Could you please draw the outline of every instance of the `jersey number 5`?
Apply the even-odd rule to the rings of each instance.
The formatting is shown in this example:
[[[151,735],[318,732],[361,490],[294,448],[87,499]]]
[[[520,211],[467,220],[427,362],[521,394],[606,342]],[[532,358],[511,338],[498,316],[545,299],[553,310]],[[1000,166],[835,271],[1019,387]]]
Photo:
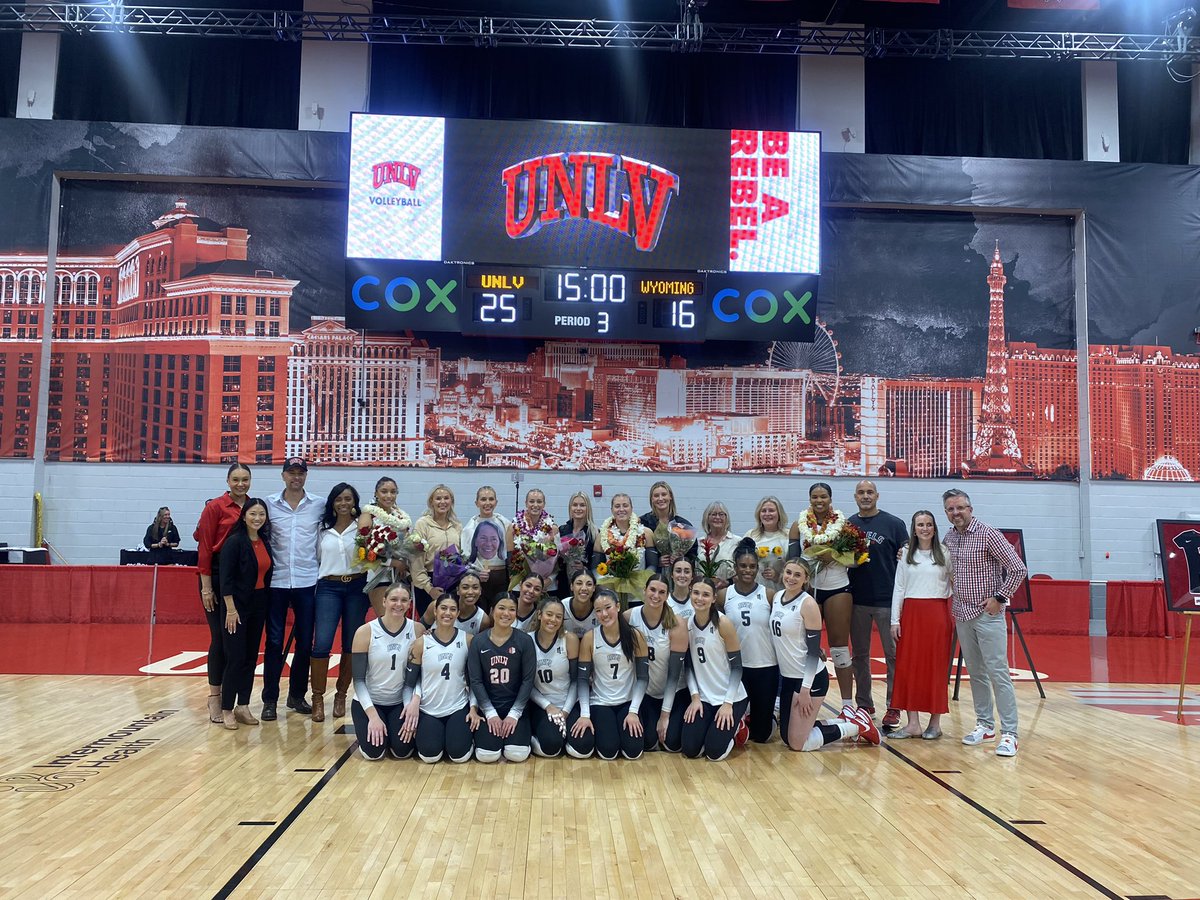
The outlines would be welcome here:
[[[744,608],[740,611],[741,617],[741,621],[743,626],[751,626],[751,621],[750,610]]]

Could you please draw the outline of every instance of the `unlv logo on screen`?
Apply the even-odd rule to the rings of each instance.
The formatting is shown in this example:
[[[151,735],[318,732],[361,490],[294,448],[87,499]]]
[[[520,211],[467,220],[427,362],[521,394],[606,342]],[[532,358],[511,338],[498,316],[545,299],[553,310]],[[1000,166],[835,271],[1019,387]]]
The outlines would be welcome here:
[[[377,190],[385,185],[395,183],[403,185],[415,191],[422,169],[410,163],[401,161],[385,161],[372,165],[372,174],[373,188]]]
[[[671,198],[678,194],[680,179],[676,174],[654,164],[610,153],[583,151],[549,154],[520,162],[503,170],[502,177],[505,188],[505,222],[507,235],[515,240],[533,235],[544,226],[568,219],[586,220],[606,226],[632,237],[638,250],[648,252],[654,249],[660,237]]]

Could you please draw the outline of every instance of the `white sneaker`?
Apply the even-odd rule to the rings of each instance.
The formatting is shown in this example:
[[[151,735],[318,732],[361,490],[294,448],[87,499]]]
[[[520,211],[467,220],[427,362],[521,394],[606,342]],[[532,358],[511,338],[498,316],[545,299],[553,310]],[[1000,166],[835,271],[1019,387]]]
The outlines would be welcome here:
[[[981,724],[977,724],[974,730],[962,738],[963,745],[974,746],[995,739],[995,730]]]
[[[995,751],[997,756],[1008,757],[1013,757],[1017,755],[1018,747],[1018,740],[1016,736],[1005,732],[1001,736]]]

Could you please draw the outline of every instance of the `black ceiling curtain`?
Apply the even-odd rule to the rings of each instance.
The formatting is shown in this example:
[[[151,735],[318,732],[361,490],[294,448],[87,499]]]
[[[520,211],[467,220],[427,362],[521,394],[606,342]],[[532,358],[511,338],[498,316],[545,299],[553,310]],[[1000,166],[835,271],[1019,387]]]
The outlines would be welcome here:
[[[17,106],[17,95],[22,37],[19,33],[0,33],[0,116],[11,117],[16,116]]]
[[[471,118],[579,120],[680,127],[795,129],[796,60],[790,57],[544,48],[457,48],[377,45],[372,51],[370,108],[372,112]]]
[[[301,48],[299,42],[123,34],[63,35],[60,48],[54,118],[83,120],[236,127],[296,129],[298,117]]]
[[[1181,164],[1189,164],[1191,97],[1191,84],[1185,81],[1177,82],[1171,78],[1165,63],[1145,61],[1118,62],[1118,120],[1121,162]],[[1175,67],[1177,71],[1190,72],[1190,65],[1184,64]]]
[[[866,149],[868,153],[964,157],[991,157],[1078,160],[1083,158],[1081,67],[1077,61],[941,60],[884,59],[865,62]]]

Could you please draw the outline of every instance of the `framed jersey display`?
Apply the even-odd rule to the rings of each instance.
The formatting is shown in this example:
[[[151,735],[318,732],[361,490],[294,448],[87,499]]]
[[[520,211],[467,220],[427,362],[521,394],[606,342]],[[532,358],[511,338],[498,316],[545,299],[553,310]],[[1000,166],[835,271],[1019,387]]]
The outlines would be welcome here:
[[[1009,611],[1015,613],[1032,612],[1032,599],[1027,575],[1017,589],[1009,604]],[[1028,566],[1024,545],[1022,529],[1000,528],[998,529],[1005,538],[1014,548],[1021,561]]]
[[[1159,544],[1161,569],[1168,612],[1200,611],[1200,521],[1158,519],[1156,523]]]

